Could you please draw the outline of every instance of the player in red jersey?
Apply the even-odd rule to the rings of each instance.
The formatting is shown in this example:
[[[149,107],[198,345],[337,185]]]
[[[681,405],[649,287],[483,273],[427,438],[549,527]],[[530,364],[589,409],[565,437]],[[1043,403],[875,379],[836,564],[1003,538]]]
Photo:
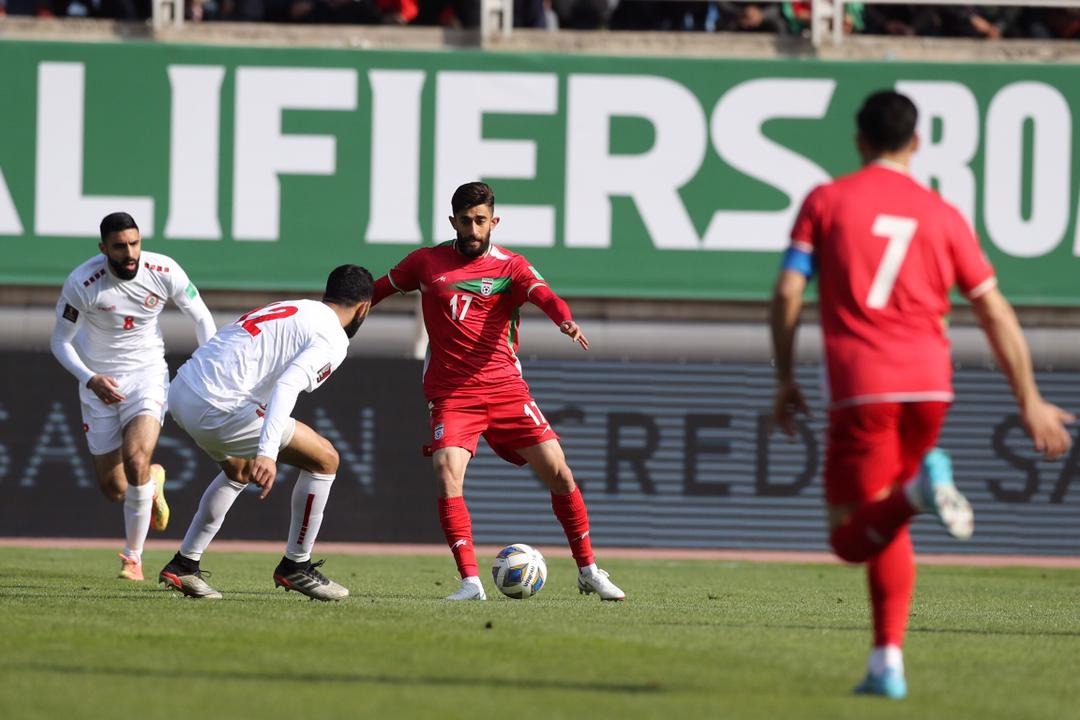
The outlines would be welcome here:
[[[918,149],[915,106],[907,97],[888,90],[869,95],[857,116],[857,146],[864,168],[813,190],[803,203],[776,283],[770,315],[778,384],[773,411],[775,424],[794,435],[793,415],[808,409],[792,372],[795,336],[805,287],[815,272],[819,277],[819,311],[824,340],[830,395],[824,478],[832,549],[845,562],[866,562],[875,636],[866,678],[854,691],[900,699],[907,695],[901,651],[916,574],[908,521],[919,512],[935,513],[953,536],[964,539],[974,530],[971,507],[953,484],[949,456],[934,446],[952,397],[950,346],[944,329],[950,290],[955,284],[969,301],[1015,394],[1025,428],[1037,450],[1050,459],[1062,455],[1071,443],[1065,424],[1075,417],[1042,399],[1034,380],[1029,351],[1013,309],[998,290],[993,270],[961,213],[908,175],[909,157]]]
[[[578,586],[581,593],[596,593],[604,600],[624,600],[625,595],[596,564],[591,546],[587,508],[573,478],[557,436],[530,393],[517,358],[519,309],[526,300],[540,307],[567,336],[587,350],[588,342],[568,308],[524,257],[491,244],[491,233],[500,220],[494,213],[495,198],[490,186],[477,182],[461,185],[453,195],[451,221],[457,239],[414,251],[376,282],[372,305],[395,292],[421,291],[424,321],[429,335],[429,353],[422,382],[431,413],[433,465],[438,485],[440,522],[462,578],[462,587],[447,600],[482,600],[487,598],[479,578],[472,537],[471,521],[463,496],[464,473],[482,435],[497,455],[517,465],[529,464],[551,491],[552,507],[565,532],[579,569]]]

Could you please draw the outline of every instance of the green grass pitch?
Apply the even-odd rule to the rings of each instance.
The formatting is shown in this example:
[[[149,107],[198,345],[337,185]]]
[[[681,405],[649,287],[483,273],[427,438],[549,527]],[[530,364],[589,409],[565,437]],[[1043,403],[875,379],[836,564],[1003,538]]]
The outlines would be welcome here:
[[[149,581],[137,585],[115,580],[115,554],[101,550],[37,550],[2,548],[0,556],[0,716],[9,720],[89,718],[470,718],[875,718],[1080,718],[1080,570],[922,567],[906,651],[910,697],[901,703],[849,695],[864,668],[869,632],[862,570],[847,567],[691,561],[609,560],[603,564],[630,595],[626,603],[605,603],[576,593],[573,562],[548,549],[549,583],[538,597],[524,601],[503,600],[485,577],[491,601],[453,604],[438,599],[457,587],[450,557],[330,556],[324,571],[350,588],[353,596],[341,603],[322,605],[272,587],[271,574],[279,556],[211,551],[203,561],[224,601],[192,602]],[[149,550],[144,563],[149,576],[167,560],[170,553]]]

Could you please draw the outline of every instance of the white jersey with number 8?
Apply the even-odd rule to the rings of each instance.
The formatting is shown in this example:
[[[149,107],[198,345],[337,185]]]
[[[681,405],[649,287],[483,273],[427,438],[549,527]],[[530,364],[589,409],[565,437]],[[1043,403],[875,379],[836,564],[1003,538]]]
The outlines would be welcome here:
[[[187,313],[197,302],[198,293],[181,267],[171,258],[162,254],[143,251],[140,256],[138,273],[131,280],[120,280],[108,269],[106,256],[98,255],[81,264],[67,278],[57,306],[57,322],[75,322],[82,317],[73,345],[82,360],[93,372],[114,376],[154,369],[165,370],[164,342],[157,319],[169,299]]]

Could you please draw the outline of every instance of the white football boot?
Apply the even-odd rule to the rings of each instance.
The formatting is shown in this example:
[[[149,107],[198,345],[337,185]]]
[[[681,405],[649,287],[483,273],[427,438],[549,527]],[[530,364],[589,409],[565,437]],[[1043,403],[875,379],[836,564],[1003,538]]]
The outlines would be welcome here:
[[[577,581],[579,592],[583,594],[597,593],[602,601],[620,601],[625,600],[626,596],[624,592],[609,579],[609,572],[598,568],[594,573],[579,573]]]
[[[444,599],[452,601],[475,600],[486,600],[487,598],[484,588],[478,577],[474,576],[462,579],[460,588],[455,592]]]
[[[914,503],[925,512],[929,512],[936,516],[949,534],[960,540],[967,540],[972,536],[974,527],[973,511],[969,502],[956,487],[953,477],[950,456],[944,451],[935,447],[927,453],[923,460],[921,470],[914,483],[912,489],[917,495]]]

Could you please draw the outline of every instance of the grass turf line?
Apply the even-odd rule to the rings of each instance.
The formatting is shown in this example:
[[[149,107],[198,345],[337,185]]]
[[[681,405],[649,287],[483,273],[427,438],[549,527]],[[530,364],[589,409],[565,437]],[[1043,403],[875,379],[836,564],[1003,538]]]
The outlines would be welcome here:
[[[1080,570],[921,567],[906,653],[911,697],[902,703],[849,695],[862,673],[870,635],[862,571],[849,567],[693,561],[613,560],[602,564],[630,595],[626,603],[607,603],[577,594],[572,561],[548,553],[549,581],[538,597],[525,601],[502,599],[485,576],[490,602],[449,604],[439,599],[457,588],[451,559],[435,557],[331,556],[323,571],[353,591],[348,601],[323,605],[273,587],[271,577],[279,555],[209,553],[203,561],[224,601],[195,603],[150,581],[172,553],[151,550],[145,557],[146,583],[126,583],[113,578],[120,564],[108,550],[0,549],[0,718],[171,718],[188,715],[241,718],[487,718],[522,715],[543,718],[979,718],[1075,718],[1080,702]]]

